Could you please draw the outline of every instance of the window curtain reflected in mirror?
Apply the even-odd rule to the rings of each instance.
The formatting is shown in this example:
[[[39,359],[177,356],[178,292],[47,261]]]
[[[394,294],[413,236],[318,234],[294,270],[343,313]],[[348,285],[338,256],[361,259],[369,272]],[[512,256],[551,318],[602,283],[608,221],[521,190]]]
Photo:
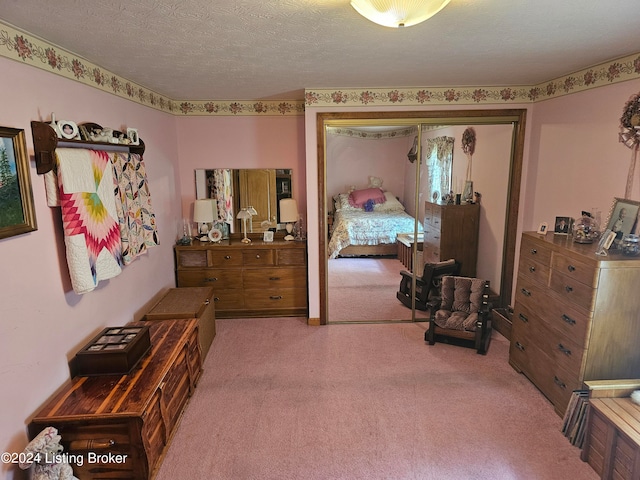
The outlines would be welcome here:
[[[229,224],[233,233],[233,210],[232,181],[232,173],[231,169],[214,169],[207,171],[207,197],[216,199],[218,210],[218,217],[219,221]]]
[[[452,188],[452,178],[454,137],[441,136],[434,138],[425,140],[425,151],[424,158],[426,182],[421,187],[421,191],[428,193],[427,200],[431,202],[440,202],[443,196],[449,193]]]

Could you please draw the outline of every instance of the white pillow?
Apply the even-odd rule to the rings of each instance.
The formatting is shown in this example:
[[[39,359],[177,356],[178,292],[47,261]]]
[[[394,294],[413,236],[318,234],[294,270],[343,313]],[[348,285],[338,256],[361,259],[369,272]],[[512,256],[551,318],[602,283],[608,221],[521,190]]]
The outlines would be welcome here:
[[[359,207],[354,207],[350,204],[349,199],[349,194],[342,193],[337,195],[337,198],[335,203],[336,211],[345,210],[364,210]]]
[[[406,209],[398,200],[393,193],[388,191],[384,193],[386,200],[384,203],[374,205],[374,211],[383,212],[392,212],[403,211]]]

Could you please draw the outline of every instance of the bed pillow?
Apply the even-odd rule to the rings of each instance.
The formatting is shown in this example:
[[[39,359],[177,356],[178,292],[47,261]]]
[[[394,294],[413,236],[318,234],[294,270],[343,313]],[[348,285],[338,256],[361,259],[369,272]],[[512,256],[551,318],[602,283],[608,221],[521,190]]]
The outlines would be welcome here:
[[[386,201],[384,203],[375,205],[374,210],[378,212],[390,212],[403,211],[406,209],[398,200],[393,193],[386,191],[388,192],[384,192],[385,197]]]
[[[354,207],[358,207],[362,208],[365,203],[369,200],[373,200],[374,204],[384,203],[386,200],[384,193],[380,188],[366,188],[368,189],[356,190],[350,193],[349,198],[349,203]]]
[[[350,204],[349,199],[349,194],[342,193],[335,196],[335,211],[346,210],[363,210],[359,207],[354,207]]]

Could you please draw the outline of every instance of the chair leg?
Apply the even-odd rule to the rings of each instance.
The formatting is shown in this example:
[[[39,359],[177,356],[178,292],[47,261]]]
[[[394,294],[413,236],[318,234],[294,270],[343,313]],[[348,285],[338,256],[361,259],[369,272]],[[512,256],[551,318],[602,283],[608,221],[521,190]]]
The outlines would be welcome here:
[[[425,341],[428,341],[429,345],[434,345],[435,343],[435,324],[431,319],[429,322],[429,327],[427,331],[425,333]]]

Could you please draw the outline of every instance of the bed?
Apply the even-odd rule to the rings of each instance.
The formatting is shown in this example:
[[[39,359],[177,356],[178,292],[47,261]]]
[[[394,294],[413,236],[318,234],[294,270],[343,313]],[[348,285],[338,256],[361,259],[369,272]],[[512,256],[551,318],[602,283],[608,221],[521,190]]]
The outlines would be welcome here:
[[[328,247],[328,254],[330,259],[347,256],[364,256],[397,255],[396,237],[400,233],[410,233],[414,231],[415,225],[415,219],[406,213],[402,205],[391,192],[383,192],[384,200],[375,204],[362,207],[349,203],[349,194],[339,194],[334,199],[334,213],[333,230]],[[419,222],[418,229],[422,233],[422,226]]]

